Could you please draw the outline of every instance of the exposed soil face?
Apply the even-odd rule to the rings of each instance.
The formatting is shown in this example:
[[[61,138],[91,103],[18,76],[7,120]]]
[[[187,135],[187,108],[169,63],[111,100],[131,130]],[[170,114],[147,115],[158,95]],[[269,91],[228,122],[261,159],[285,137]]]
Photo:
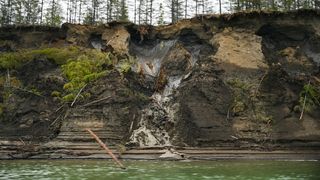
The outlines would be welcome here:
[[[0,48],[2,52],[14,51],[24,47],[38,48],[38,44],[45,44],[51,47],[57,47],[75,45],[114,53],[121,57],[129,54],[135,57],[130,70],[124,73],[114,70],[84,87],[81,94],[91,94],[87,98],[78,100],[74,105],[62,103],[58,98],[52,95],[52,91],[62,91],[64,85],[68,80],[63,74],[60,66],[55,64],[51,60],[41,56],[17,69],[9,71],[10,76],[19,80],[21,89],[15,89],[9,97],[5,96],[8,87],[0,87],[1,103],[8,102],[1,116],[0,135],[2,139],[22,139],[47,143],[42,147],[75,152],[70,146],[85,149],[92,140],[83,129],[91,127],[108,145],[134,147],[162,147],[167,146],[190,147],[216,147],[261,149],[304,148],[318,149],[320,145],[320,109],[318,104],[307,110],[303,109],[304,89],[308,83],[318,92],[320,91],[319,69],[320,57],[320,17],[318,12],[310,11],[288,13],[248,13],[217,17],[213,16],[206,16],[189,20],[184,20],[172,25],[158,27],[133,25],[129,23],[113,23],[101,26],[88,26],[65,24],[59,29],[24,28],[12,31],[1,30],[0,37],[6,41]],[[6,69],[1,69],[1,75],[5,80],[8,73]],[[41,91],[40,95],[36,91],[27,92],[22,89]],[[303,119],[299,120],[303,110]],[[32,42],[30,38],[38,39]]]
[[[59,103],[51,96],[51,92],[53,91],[62,89],[65,79],[62,77],[60,69],[54,64],[48,60],[40,57],[36,61],[32,61],[24,65],[20,68],[10,72],[10,76],[17,81],[18,85],[12,88],[8,89],[10,87],[2,87],[2,91],[3,97],[7,98],[6,103],[5,112],[2,116],[1,131],[0,130],[1,136],[15,139],[16,138],[23,138],[27,140],[41,141],[48,140],[56,136],[57,132],[59,131],[59,127],[53,127],[51,124],[58,115],[55,111],[58,107]]]
[[[319,106],[315,111],[304,114],[304,121],[291,123],[300,116],[301,109],[297,111],[297,103],[299,100],[299,93],[307,81],[313,82],[316,84],[315,79],[318,75],[319,71],[319,63],[320,57],[317,48],[310,48],[312,45],[316,47],[319,37],[315,29],[313,29],[311,25],[300,26],[288,25],[267,25],[262,27],[256,34],[263,36],[263,50],[267,61],[273,68],[262,82],[262,94],[268,105],[267,108],[268,112],[274,117],[274,122],[272,136],[276,141],[285,142],[298,140],[303,141],[316,141],[314,134],[319,134],[319,130],[313,129],[319,127]],[[288,129],[295,129],[292,131],[288,131]]]
[[[231,90],[222,80],[219,76],[222,72],[217,71],[214,63],[209,59],[205,60],[199,60],[192,73],[180,86],[177,90],[176,98],[177,98],[176,102],[179,106],[176,116],[176,137],[175,142],[180,145],[183,143],[193,146],[217,146],[220,141],[228,141],[232,131],[230,122],[228,118],[228,110],[232,102],[232,97]]]

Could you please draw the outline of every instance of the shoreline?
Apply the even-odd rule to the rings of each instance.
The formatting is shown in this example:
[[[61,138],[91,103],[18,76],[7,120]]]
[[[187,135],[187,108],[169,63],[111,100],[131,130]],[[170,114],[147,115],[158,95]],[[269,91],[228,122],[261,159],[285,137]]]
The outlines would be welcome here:
[[[133,149],[127,151],[120,156],[120,160],[165,160],[169,161],[194,160],[208,161],[225,160],[281,160],[304,161],[320,161],[320,150],[282,150],[268,151],[246,150],[205,150],[201,149],[187,150],[178,150],[179,154],[183,154],[183,157],[179,156],[160,157],[164,154],[164,150],[159,149],[155,150],[141,150]],[[112,158],[102,150],[98,150],[90,151],[72,151],[32,152],[24,152],[15,154],[7,152],[0,152],[0,160],[67,160],[78,159],[86,160],[108,159]],[[113,151],[118,158],[120,154],[113,150]]]

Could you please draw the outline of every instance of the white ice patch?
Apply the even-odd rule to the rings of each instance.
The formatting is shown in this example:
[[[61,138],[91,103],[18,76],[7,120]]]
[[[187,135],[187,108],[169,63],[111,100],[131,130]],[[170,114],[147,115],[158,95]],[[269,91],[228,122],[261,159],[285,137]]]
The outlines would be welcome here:
[[[149,48],[138,46],[134,44],[131,45],[135,52],[136,52],[137,60],[137,65],[134,67],[132,67],[132,70],[137,72],[141,70],[143,71],[143,73],[154,77],[158,76],[161,66],[163,60],[171,48],[172,47],[173,47],[176,42],[176,40],[170,40],[166,41],[162,41],[152,48],[151,49]]]
[[[102,43],[98,41],[92,41],[91,44],[95,49],[101,50],[102,48]]]
[[[320,53],[316,53],[312,51],[308,50],[310,49],[308,47],[305,52],[308,58],[310,58],[318,65],[316,66],[320,66]]]
[[[146,120],[143,115],[139,124],[139,128],[133,131],[133,132],[130,138],[130,142],[135,144],[139,144],[139,147],[155,147],[160,146],[158,147],[167,146],[171,146],[169,134],[164,130],[156,129],[151,130],[146,127]]]
[[[160,143],[157,139],[151,132],[151,130],[147,129],[146,126],[142,126],[137,129],[133,131],[132,136],[130,138],[132,143],[138,143],[140,147],[151,146],[156,146],[160,145]]]

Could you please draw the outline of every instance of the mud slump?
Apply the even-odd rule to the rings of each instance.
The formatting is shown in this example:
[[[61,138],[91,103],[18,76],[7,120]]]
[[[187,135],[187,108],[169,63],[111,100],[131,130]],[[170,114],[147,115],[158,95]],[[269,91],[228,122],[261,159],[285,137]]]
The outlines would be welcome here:
[[[142,75],[145,80],[151,82],[150,92],[152,92],[151,99],[151,103],[147,105],[145,109],[142,110],[142,114],[137,127],[131,135],[129,144],[135,144],[141,147],[152,146],[172,146],[172,139],[174,139],[174,128],[177,124],[175,115],[178,109],[179,104],[174,102],[174,98],[179,90],[180,84],[190,77],[198,61],[211,54],[214,52],[210,45],[198,38],[192,31],[188,30],[181,33],[184,34],[173,39],[158,39],[151,45],[135,43],[132,41],[130,45],[130,52],[136,56],[137,62],[132,69],[137,73]]]

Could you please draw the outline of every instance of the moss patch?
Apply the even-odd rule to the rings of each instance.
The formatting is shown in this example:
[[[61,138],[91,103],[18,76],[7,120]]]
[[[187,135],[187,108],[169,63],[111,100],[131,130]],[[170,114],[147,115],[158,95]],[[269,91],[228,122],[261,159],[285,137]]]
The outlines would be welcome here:
[[[229,79],[227,82],[232,88],[234,95],[234,101],[231,108],[232,112],[236,115],[239,115],[247,109],[249,104],[250,104],[251,99],[250,98],[251,96],[250,89],[253,89],[253,85],[246,82],[237,78],[232,78],[234,79]]]
[[[64,74],[68,80],[68,83],[65,84],[63,88],[67,93],[63,98],[64,101],[72,101],[75,97],[78,92],[88,83],[95,80],[108,74],[108,70],[103,67],[109,67],[112,63],[111,53],[103,53],[99,51],[95,50],[91,50],[84,53],[75,59],[71,59],[65,64],[61,66]],[[82,95],[80,98],[84,97]]]
[[[259,85],[259,83],[254,81],[247,80],[243,80],[238,78],[232,78],[227,81],[228,85],[229,84],[233,91],[234,95],[234,100],[232,105],[231,110],[235,116],[239,116],[243,115],[247,116],[251,118],[255,121],[258,121],[267,123],[271,123],[273,118],[266,113],[265,106],[263,102],[257,97],[257,93],[256,91]]]
[[[47,57],[50,60],[59,65],[64,64],[66,63],[68,59],[78,57],[81,51],[81,49],[80,48],[73,46],[68,46],[70,47],[62,48],[48,48],[33,50],[28,50],[24,49],[17,52],[10,52],[2,53],[0,56],[0,68],[5,69],[16,69],[20,67],[24,64],[35,59],[36,57],[43,56]]]
[[[116,66],[117,70],[122,74],[128,73],[131,69],[132,65],[135,63],[135,59],[131,56],[127,56],[123,57],[118,59],[120,59]]]

